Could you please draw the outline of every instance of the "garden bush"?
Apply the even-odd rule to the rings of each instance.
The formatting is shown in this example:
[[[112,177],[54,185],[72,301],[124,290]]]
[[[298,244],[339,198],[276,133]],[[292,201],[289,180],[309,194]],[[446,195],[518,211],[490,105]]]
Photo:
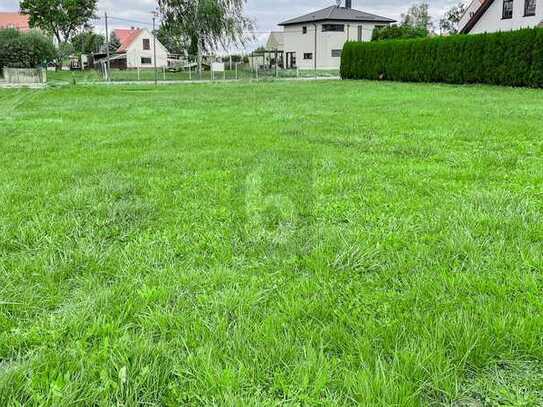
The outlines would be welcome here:
[[[377,41],[399,39],[404,39],[423,38],[428,37],[429,33],[427,29],[418,27],[413,27],[409,25],[391,25],[382,27],[373,30],[372,41]]]
[[[341,64],[341,75],[343,79],[381,79],[394,81],[462,83],[481,83],[510,86],[543,87],[543,29],[536,28],[488,34],[464,35],[406,40],[398,40],[367,42],[348,42],[344,47]]]
[[[0,68],[6,67],[21,68],[33,68],[51,61],[56,58],[56,50],[52,41],[40,33],[35,31],[29,32],[22,32],[12,29],[0,30]]]

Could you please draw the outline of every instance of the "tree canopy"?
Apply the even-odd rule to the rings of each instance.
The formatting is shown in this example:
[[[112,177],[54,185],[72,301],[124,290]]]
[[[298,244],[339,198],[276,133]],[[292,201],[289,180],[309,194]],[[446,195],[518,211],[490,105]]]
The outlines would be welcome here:
[[[40,33],[35,31],[27,32],[21,32],[14,29],[9,29],[5,30],[0,30],[0,69],[5,66],[9,67],[24,68],[33,68],[39,65],[47,63],[51,61],[57,57],[57,53],[51,40]]]
[[[37,27],[48,33],[53,34],[59,43],[68,42],[77,32],[81,27],[88,23],[90,19],[94,17],[98,0],[22,0],[20,3],[20,11],[30,16],[30,26]]]
[[[246,32],[253,30],[253,22],[244,15],[245,0],[159,0],[159,6],[162,17],[164,29],[170,33],[178,36],[180,41],[185,41],[189,46],[189,54],[194,55],[207,51],[212,51],[221,48],[227,48],[233,45],[243,45],[249,37]]]
[[[429,3],[425,0],[421,1],[423,2],[417,4],[413,4],[407,11],[407,12],[401,15],[402,19],[401,24],[403,26],[410,26],[419,29],[424,29],[430,32],[433,28],[432,18],[429,14]]]
[[[446,11],[443,17],[439,22],[440,30],[445,33],[454,34],[458,33],[459,23],[466,10],[465,3],[461,2],[451,7]]]
[[[415,27],[408,25],[392,25],[374,29],[372,36],[372,41],[376,41],[398,39],[402,39],[423,38],[428,36],[428,32],[427,29],[420,27]]]
[[[433,28],[432,19],[429,13],[429,5],[425,0],[420,3],[411,5],[406,12],[402,14],[402,19],[400,24],[381,27],[373,30],[372,41],[376,41],[396,39],[410,39],[427,37],[432,29]]]
[[[96,33],[92,31],[84,31],[74,36],[71,41],[75,52],[81,54],[87,54],[100,51],[105,42],[104,36]]]
[[[121,43],[114,31],[110,33],[109,40],[109,44],[108,42],[109,51],[110,53],[114,53],[121,47]]]
[[[189,48],[190,44],[188,44],[187,39],[182,33],[178,31],[178,28],[162,24],[158,30],[156,35],[159,42],[164,45],[167,50],[172,54],[183,55]]]

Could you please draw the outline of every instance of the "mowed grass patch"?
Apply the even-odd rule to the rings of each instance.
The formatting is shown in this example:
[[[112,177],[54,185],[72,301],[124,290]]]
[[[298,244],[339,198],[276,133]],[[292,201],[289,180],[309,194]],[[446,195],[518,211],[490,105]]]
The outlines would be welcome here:
[[[541,382],[543,312],[543,93],[534,89],[347,82],[206,84],[160,87],[66,87],[41,91],[2,90],[0,100],[0,405],[412,405],[541,405]]]

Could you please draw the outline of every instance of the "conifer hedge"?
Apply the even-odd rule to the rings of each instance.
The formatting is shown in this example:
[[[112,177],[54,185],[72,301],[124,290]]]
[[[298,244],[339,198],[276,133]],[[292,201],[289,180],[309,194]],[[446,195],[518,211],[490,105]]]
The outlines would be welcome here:
[[[515,31],[486,34],[464,35],[418,39],[368,42],[348,42],[344,47],[341,64],[341,75],[343,79],[381,79],[395,81],[424,82],[439,82],[460,84],[467,83],[480,83],[510,86],[543,87],[543,28],[534,28]]]

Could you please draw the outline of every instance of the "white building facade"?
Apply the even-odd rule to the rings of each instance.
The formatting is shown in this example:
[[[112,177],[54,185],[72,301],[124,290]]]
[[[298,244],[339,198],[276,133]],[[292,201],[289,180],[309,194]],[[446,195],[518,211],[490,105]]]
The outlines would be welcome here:
[[[541,25],[543,21],[543,0],[474,0],[467,6],[467,10],[459,24],[460,33],[480,33],[518,30],[518,29],[535,27]]]
[[[300,17],[285,21],[278,25],[283,26],[282,41],[286,68],[315,69],[339,69],[341,61],[341,55],[344,44],[348,41],[371,41],[374,28],[384,26],[395,22],[395,20],[356,10],[351,7],[351,1],[347,0],[344,7],[340,5],[332,6]]]
[[[126,56],[126,66],[128,69],[139,68],[153,68],[155,65],[155,52],[154,48],[156,40],[156,67],[168,67],[168,50],[162,45],[158,39],[155,39],[152,33],[145,29],[131,29],[129,30],[115,30],[115,34],[121,43],[121,47],[117,51],[117,53]]]

